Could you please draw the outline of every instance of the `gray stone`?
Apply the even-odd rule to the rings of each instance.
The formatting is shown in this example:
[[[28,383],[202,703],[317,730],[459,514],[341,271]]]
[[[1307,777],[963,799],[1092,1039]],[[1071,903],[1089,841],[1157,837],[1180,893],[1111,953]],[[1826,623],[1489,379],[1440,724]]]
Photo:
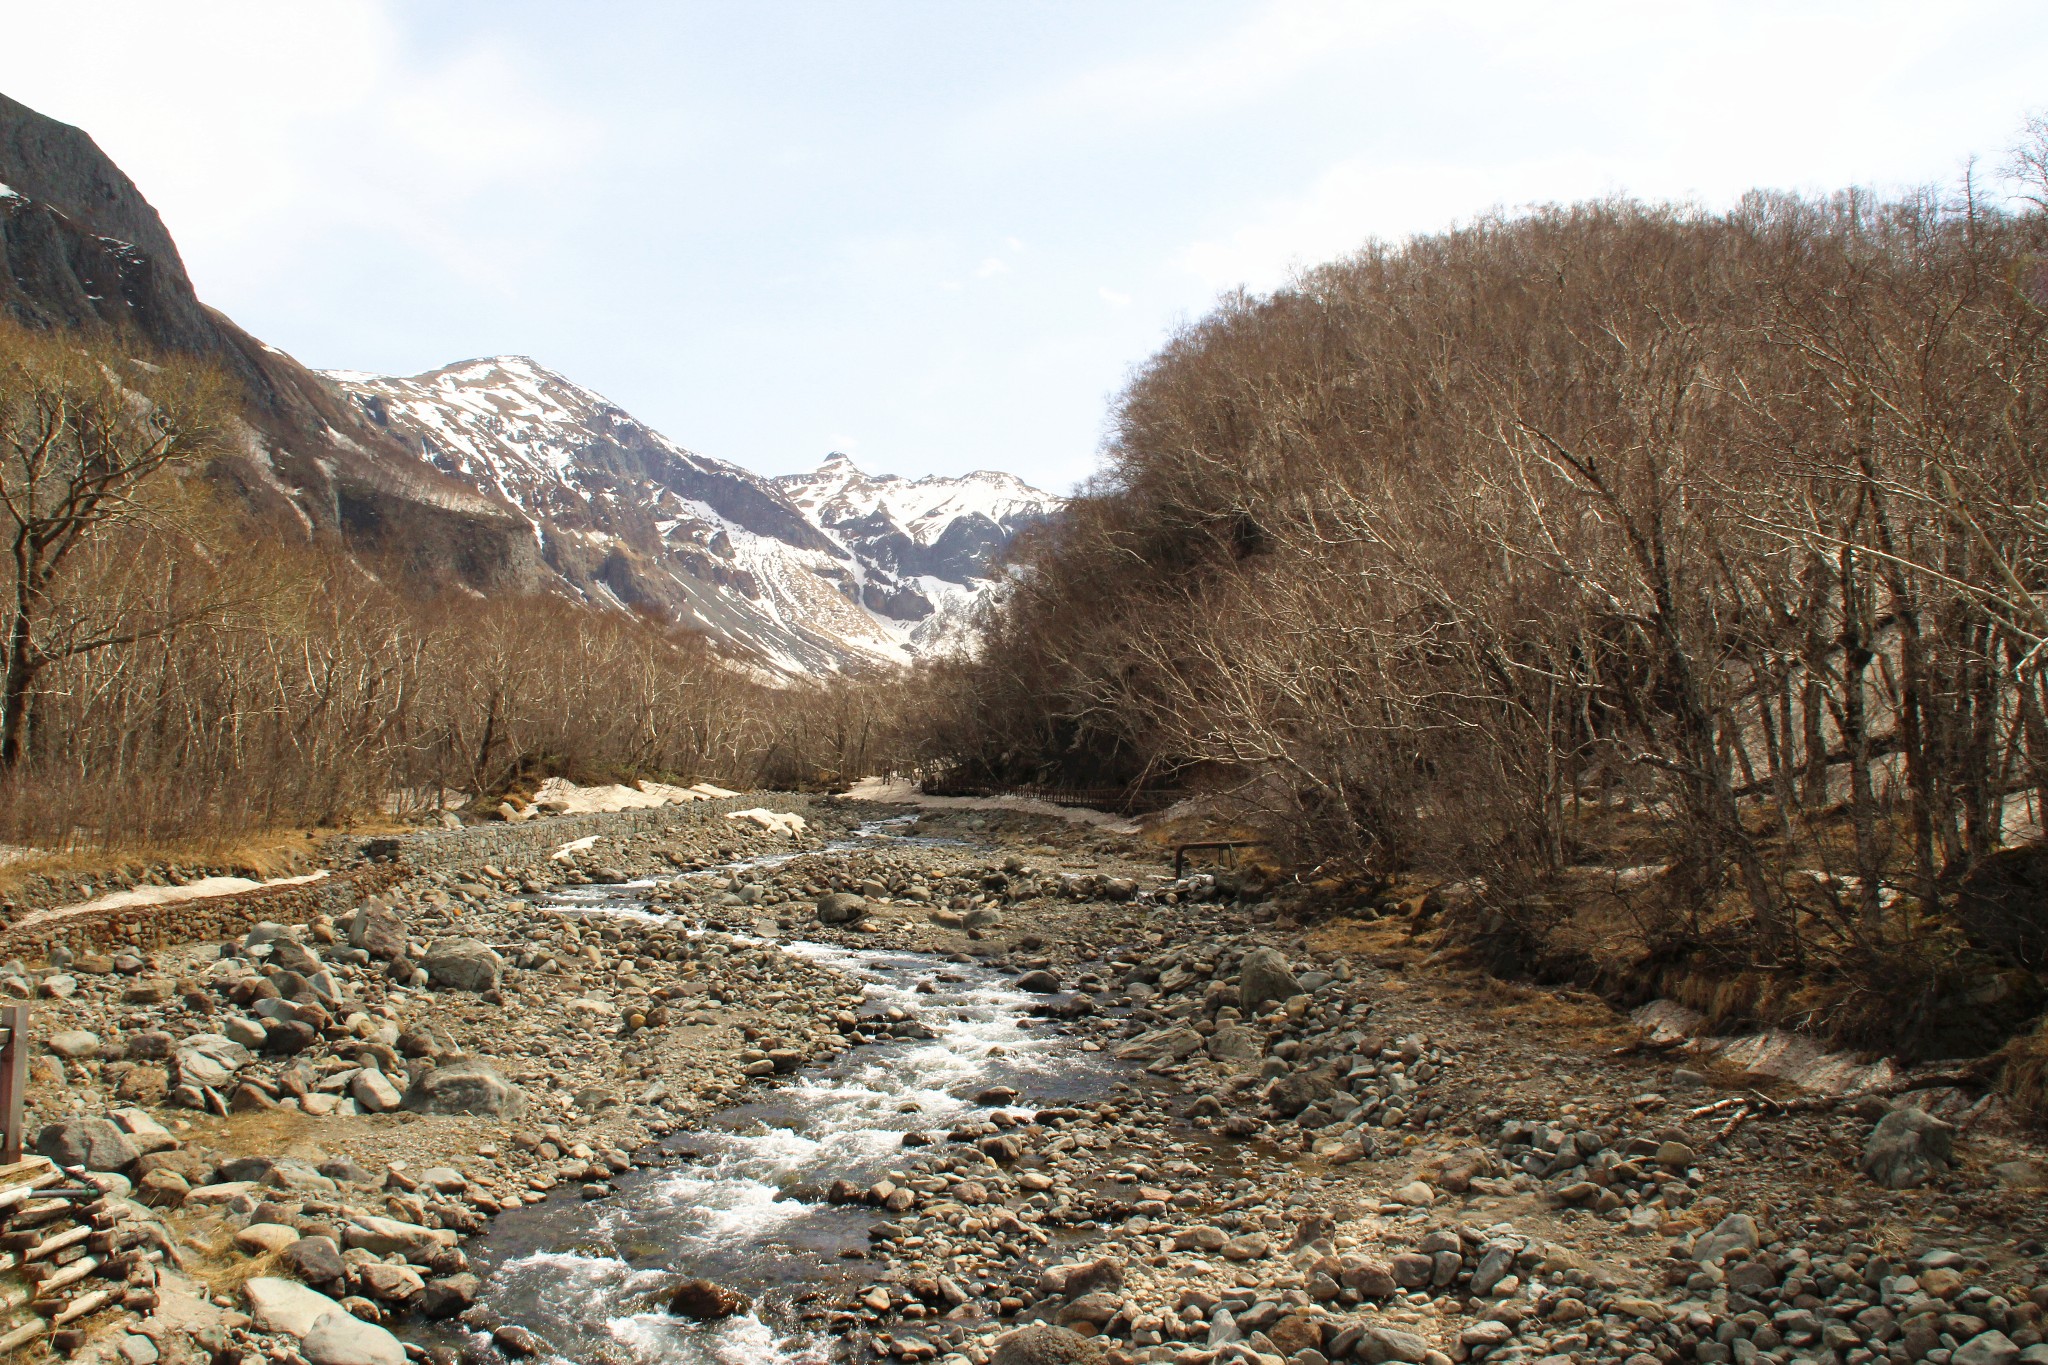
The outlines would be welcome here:
[[[421,963],[435,986],[477,992],[493,990],[499,986],[504,966],[502,959],[486,945],[472,938],[448,938],[431,943]]]
[[[1949,1168],[1955,1128],[1917,1108],[1901,1107],[1885,1115],[1875,1126],[1865,1146],[1859,1166],[1878,1184],[1889,1189],[1907,1189],[1923,1185]]]
[[[457,1239],[455,1232],[442,1229],[431,1229],[390,1218],[372,1215],[359,1215],[351,1220],[342,1237],[347,1246],[361,1248],[381,1257],[396,1252],[412,1260],[437,1249],[454,1245]]]
[[[339,1247],[332,1238],[323,1235],[304,1236],[284,1249],[282,1259],[287,1267],[304,1280],[313,1284],[328,1284],[342,1281],[346,1274],[346,1266]]]
[[[350,1083],[350,1094],[362,1111],[370,1113],[386,1113],[399,1109],[405,1096],[379,1070],[367,1066],[357,1072]]]
[[[845,893],[833,893],[820,897],[815,904],[815,910],[818,921],[822,924],[837,924],[854,922],[865,916],[868,908],[866,900],[861,896]]]
[[[277,1277],[255,1277],[244,1283],[243,1290],[255,1327],[260,1331],[287,1334],[302,1339],[322,1317],[340,1310],[340,1305],[330,1297],[293,1281]]]
[[[1052,972],[1040,969],[1027,972],[1017,978],[1015,984],[1018,989],[1028,992],[1042,994],[1058,993],[1061,989],[1061,982]]]
[[[307,1161],[294,1158],[279,1158],[272,1162],[269,1169],[256,1179],[266,1187],[301,1193],[327,1195],[335,1193],[337,1187],[332,1179],[322,1174]]]
[[[456,1316],[470,1307],[474,1302],[480,1289],[480,1278],[473,1273],[463,1272],[454,1275],[427,1280],[417,1308],[424,1315],[432,1320]]]
[[[998,1338],[989,1365],[1095,1365],[1104,1358],[1103,1350],[1096,1340],[1063,1328],[1036,1323]]]
[[[446,1115],[478,1115],[517,1120],[526,1108],[525,1092],[505,1079],[485,1059],[473,1057],[457,1060],[421,1073],[403,1097],[402,1106],[411,1112]]]
[[[1249,1013],[1272,1001],[1284,1001],[1303,992],[1284,955],[1272,947],[1261,946],[1246,954],[1240,966],[1238,985],[1241,1008]]]
[[[302,1343],[303,1353],[313,1365],[408,1365],[404,1345],[386,1329],[361,1320],[338,1308],[320,1319],[304,1337]]]
[[[1724,1219],[1711,1230],[1700,1237],[1694,1247],[1694,1259],[1703,1265],[1739,1249],[1752,1254],[1759,1246],[1759,1233],[1753,1218],[1745,1214],[1734,1214]]]
[[[1976,1335],[1957,1348],[1951,1358],[1951,1365],[2016,1365],[2021,1355],[2021,1348],[2002,1332],[1994,1329]]]
[[[101,1045],[100,1035],[80,1028],[54,1034],[46,1040],[46,1046],[52,1053],[69,1060],[78,1060],[96,1055]]]
[[[1206,1043],[1206,1052],[1212,1059],[1229,1062],[1250,1063],[1260,1060],[1264,1052],[1264,1041],[1262,1035],[1247,1027],[1236,1023],[1228,1023],[1219,1027]]]
[[[349,940],[352,946],[364,950],[373,958],[387,961],[403,957],[407,947],[407,934],[405,922],[397,913],[378,902],[368,902],[357,909],[349,927]]]
[[[1390,1361],[1402,1362],[1406,1365],[1420,1365],[1430,1353],[1428,1341],[1414,1334],[1385,1327],[1372,1327],[1365,1330],[1355,1348],[1356,1357],[1375,1365]]]
[[[135,1162],[141,1154],[125,1132],[108,1119],[92,1118],[47,1125],[36,1135],[35,1150],[60,1166],[82,1166],[91,1171],[119,1171]]]
[[[270,962],[279,969],[309,976],[321,969],[322,963],[316,951],[292,938],[280,938],[273,941]]]

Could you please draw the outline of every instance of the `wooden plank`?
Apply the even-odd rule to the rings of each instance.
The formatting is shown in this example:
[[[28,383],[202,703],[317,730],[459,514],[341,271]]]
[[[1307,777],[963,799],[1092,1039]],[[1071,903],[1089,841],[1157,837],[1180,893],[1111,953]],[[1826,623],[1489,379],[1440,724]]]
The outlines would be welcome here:
[[[62,1172],[53,1167],[23,1182],[0,1190],[0,1209],[6,1209],[25,1202],[40,1189],[60,1182],[64,1177]]]
[[[84,1241],[91,1237],[94,1230],[88,1226],[78,1226],[51,1234],[25,1251],[23,1258],[24,1263],[39,1260],[65,1248]]]
[[[88,1315],[106,1306],[119,1296],[122,1291],[115,1288],[106,1288],[78,1296],[49,1320],[52,1327],[60,1326]]]
[[[0,1165],[0,1185],[8,1184],[18,1177],[39,1174],[47,1170],[56,1169],[54,1163],[47,1158],[40,1155],[32,1155],[24,1158]]]
[[[58,1198],[27,1201],[6,1220],[9,1230],[15,1231],[33,1228],[68,1214],[74,1207],[72,1200]]]
[[[7,1331],[4,1335],[0,1335],[0,1354],[11,1352],[41,1337],[48,1329],[48,1324],[41,1318],[32,1317],[27,1321]]]
[[[68,1285],[81,1281],[94,1272],[101,1265],[98,1258],[86,1256],[57,1269],[36,1283],[37,1298],[41,1299]]]
[[[28,1084],[29,1030],[29,1008],[25,1003],[0,1007],[0,1028],[7,1029],[7,1044],[0,1052],[0,1162],[11,1163],[21,1161],[24,1136],[23,1107]]]

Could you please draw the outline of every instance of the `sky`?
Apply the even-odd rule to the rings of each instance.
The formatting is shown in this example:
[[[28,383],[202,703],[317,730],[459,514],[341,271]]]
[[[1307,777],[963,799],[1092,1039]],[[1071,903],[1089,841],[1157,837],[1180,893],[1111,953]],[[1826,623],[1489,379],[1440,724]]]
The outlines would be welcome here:
[[[916,475],[996,467],[1063,491],[1093,469],[1119,389],[1172,334],[1232,289],[1273,290],[1306,265],[1498,211],[1619,193],[1723,207],[1751,187],[1804,190],[1955,183],[1972,155],[1994,170],[2029,112],[2048,111],[2048,7],[2037,0],[1855,0],[1851,3],[1389,3],[1317,0],[411,0],[0,0],[0,91],[91,133],[163,214],[203,299],[313,367],[409,374],[480,355],[522,353],[611,399],[689,448],[770,474],[804,469],[838,449],[872,471]]]

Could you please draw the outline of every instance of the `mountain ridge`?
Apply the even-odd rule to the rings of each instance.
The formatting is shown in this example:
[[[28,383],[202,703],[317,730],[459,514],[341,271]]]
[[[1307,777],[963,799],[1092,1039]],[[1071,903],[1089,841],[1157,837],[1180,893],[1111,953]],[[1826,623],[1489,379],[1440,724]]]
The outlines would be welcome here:
[[[953,519],[927,508],[906,528],[877,500],[859,516],[814,517],[777,481],[685,449],[594,392],[523,356],[480,357],[409,377],[312,370],[199,300],[170,231],[134,182],[83,132],[0,95],[0,315],[34,329],[96,330],[218,365],[243,391],[238,449],[208,470],[213,482],[252,512],[260,533],[324,538],[424,588],[494,595],[557,591],[606,608],[645,611],[704,632],[718,646],[779,676],[820,675],[896,663],[968,640],[960,625],[997,584],[990,564],[1014,530],[1060,501],[1018,482],[994,517],[965,503]],[[838,485],[874,482],[856,469]]]
[[[544,562],[588,600],[658,612],[743,646],[782,673],[834,672],[962,648],[977,604],[1000,587],[993,561],[1016,533],[1052,512],[1062,501],[1011,475],[986,470],[960,477],[869,475],[838,451],[809,472],[773,478],[688,450],[598,393],[521,354],[463,360],[409,377],[326,370],[367,421],[401,441],[424,463],[510,503],[528,520]]]

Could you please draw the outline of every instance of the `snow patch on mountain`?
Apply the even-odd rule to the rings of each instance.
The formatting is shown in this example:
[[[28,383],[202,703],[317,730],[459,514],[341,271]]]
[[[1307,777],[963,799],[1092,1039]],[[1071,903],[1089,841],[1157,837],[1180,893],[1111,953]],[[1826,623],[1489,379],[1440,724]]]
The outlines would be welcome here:
[[[870,476],[836,453],[812,472],[773,480],[685,449],[601,396],[520,355],[472,360],[404,378],[345,371],[325,372],[370,423],[391,432],[437,469],[518,510],[532,526],[544,558],[568,589],[596,604],[665,614],[781,675],[819,675],[971,647],[986,603],[1002,586],[995,559],[1019,531],[1054,512],[1061,501],[1003,473],[978,472],[957,478]]]

